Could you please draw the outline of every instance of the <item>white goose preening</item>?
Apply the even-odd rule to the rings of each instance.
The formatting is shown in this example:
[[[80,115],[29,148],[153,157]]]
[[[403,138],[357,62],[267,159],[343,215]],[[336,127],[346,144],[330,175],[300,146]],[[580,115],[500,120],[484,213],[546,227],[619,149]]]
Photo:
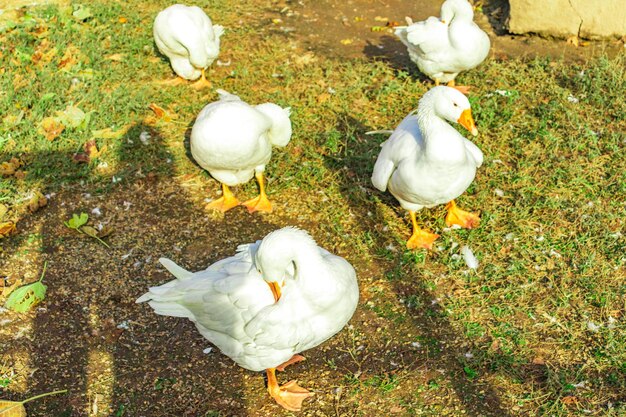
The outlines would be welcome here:
[[[272,153],[272,146],[284,147],[289,143],[292,132],[289,108],[284,108],[272,103],[265,103],[253,106],[244,102],[237,96],[222,90],[217,90],[221,99],[204,107],[197,117],[192,129],[190,141],[191,153],[197,163],[222,184],[222,197],[208,204],[207,208],[216,209],[224,212],[240,204],[228,187],[248,182],[254,174],[259,184],[260,192],[259,196],[243,203],[250,212],[259,211],[272,212],[272,206],[265,192],[263,173]]]
[[[187,6],[180,4],[175,4],[165,9],[158,14],[153,24],[153,33],[156,45],[160,52],[167,56],[170,60],[172,68],[177,75],[186,80],[194,80],[201,78],[192,86],[197,89],[211,86],[205,75],[205,71],[218,56],[220,47],[220,39],[225,29],[219,25],[213,25],[211,20],[202,9],[196,6]],[[181,80],[177,79],[172,82],[165,82],[171,84],[176,84]]]
[[[465,95],[453,88],[441,86],[430,89],[419,101],[418,109],[407,116],[393,132],[388,140],[383,143],[373,171],[372,182],[377,189],[384,191],[388,188],[390,192],[410,214],[413,226],[413,233],[407,244],[408,248],[431,248],[438,235],[420,229],[417,225],[415,212],[425,207],[432,207],[447,202],[448,213],[445,220],[448,226],[455,224],[465,228],[472,228],[478,225],[479,217],[475,214],[464,211],[458,208],[453,200],[464,192],[474,180],[476,170],[483,163],[483,155],[479,148],[456,131],[449,123],[459,122],[475,136],[478,134],[471,112],[470,103]]]
[[[299,411],[303,400],[313,394],[291,381],[279,387],[274,371],[305,359],[297,354],[320,344],[341,330],[352,316],[357,306],[359,293],[355,271],[347,261],[320,248],[305,231],[289,226],[269,234],[260,242],[238,246],[236,255],[216,262],[203,271],[193,273],[185,270],[167,258],[159,260],[177,279],[151,289],[136,302],[148,302],[157,314],[188,318],[193,321],[201,334],[242,367],[254,371],[266,370],[268,381],[268,391],[278,404],[291,411]]]
[[[436,85],[442,82],[454,87],[454,81],[459,72],[474,68],[484,61],[490,51],[490,41],[488,35],[473,22],[474,13],[472,6],[467,0],[446,0],[441,6],[441,18],[430,17],[426,20],[414,23],[407,17],[408,26],[397,27],[395,33],[407,47],[411,59],[418,67],[420,71],[435,81]],[[461,91],[468,91],[461,86]]]

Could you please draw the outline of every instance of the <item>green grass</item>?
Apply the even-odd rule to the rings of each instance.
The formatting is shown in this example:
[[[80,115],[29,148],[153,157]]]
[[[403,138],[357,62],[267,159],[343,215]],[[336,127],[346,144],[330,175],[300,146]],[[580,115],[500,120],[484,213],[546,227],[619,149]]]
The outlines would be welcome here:
[[[210,70],[215,87],[238,93],[249,102],[273,101],[292,108],[293,140],[285,150],[276,152],[268,168],[271,196],[298,196],[329,238],[323,245],[380,266],[385,270],[362,281],[365,292],[360,309],[370,311],[382,328],[380,337],[399,343],[419,343],[428,365],[439,366],[450,356],[435,334],[403,333],[416,323],[443,323],[462,340],[456,347],[472,352],[472,357],[452,357],[452,371],[469,384],[489,384],[513,415],[582,415],[587,408],[594,415],[623,416],[626,385],[626,332],[624,326],[626,287],[626,245],[623,237],[626,189],[626,74],[624,57],[594,59],[582,65],[539,59],[532,61],[490,61],[460,78],[463,83],[474,86],[471,102],[480,133],[475,140],[486,156],[473,185],[460,200],[464,207],[482,211],[480,229],[444,233],[434,253],[405,251],[404,243],[409,234],[406,216],[389,195],[376,192],[368,182],[382,137],[363,135],[368,130],[393,128],[411,110],[428,87],[416,81],[414,70],[396,71],[386,63],[355,60],[336,61],[322,57],[307,65],[297,65],[298,52],[286,47],[279,34],[257,35],[255,26],[235,25],[240,13],[226,1],[208,2],[214,19],[229,28],[222,47],[233,65]],[[5,118],[0,128],[0,164],[16,156],[24,163],[25,178],[0,177],[0,202],[9,209],[3,220],[19,221],[29,214],[23,203],[36,191],[59,192],[80,184],[94,194],[105,194],[144,175],[169,176],[198,173],[212,193],[218,185],[190,161],[184,140],[185,129],[206,102],[216,97],[184,88],[160,88],[151,82],[170,76],[168,63],[155,57],[151,31],[152,17],[165,3],[136,6],[95,2],[89,4],[94,17],[82,23],[54,6],[32,9],[0,34],[5,73],[0,78],[0,113]],[[346,386],[361,385],[372,390],[350,390],[354,402],[364,393],[383,402],[387,393],[411,389],[398,381],[420,378],[421,370],[400,367],[397,374],[380,373],[359,379],[348,372]],[[73,104],[93,114],[85,129],[68,129],[51,142],[37,131],[42,120]],[[396,401],[415,416],[449,406],[428,393],[452,387],[446,376],[423,380],[413,399]],[[97,139],[98,147],[107,151],[86,165],[71,160],[95,130],[129,126],[128,132],[120,139]],[[439,232],[444,226],[441,208],[420,212],[418,221]],[[482,263],[477,271],[468,273],[457,249],[467,243]],[[169,109],[178,116],[172,123],[151,120],[150,102]],[[32,56],[47,39],[45,51],[58,50],[48,63],[34,64]],[[59,71],[63,53],[73,46],[76,64]],[[137,139],[144,130],[153,137],[147,146]],[[125,54],[122,62],[107,60],[110,54]],[[254,0],[239,5],[245,10],[256,10]],[[37,241],[42,237],[16,235],[16,239]],[[576,406],[562,401],[566,396],[576,396]],[[165,389],[167,382],[158,380],[153,389]],[[249,193],[255,186],[252,182],[242,188]],[[117,21],[120,15],[129,20],[123,25]]]

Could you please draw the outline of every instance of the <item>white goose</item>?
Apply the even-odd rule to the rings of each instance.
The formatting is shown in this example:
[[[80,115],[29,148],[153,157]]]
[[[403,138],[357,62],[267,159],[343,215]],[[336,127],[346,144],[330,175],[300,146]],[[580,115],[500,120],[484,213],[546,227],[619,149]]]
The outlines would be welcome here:
[[[276,104],[268,103],[252,106],[244,102],[237,96],[221,90],[217,90],[221,99],[204,107],[197,117],[192,129],[190,142],[192,155],[199,165],[208,171],[214,178],[222,183],[223,196],[207,205],[208,208],[226,211],[240,204],[228,187],[248,182],[255,174],[261,191],[259,196],[243,203],[250,212],[261,211],[271,212],[272,206],[266,195],[263,178],[265,166],[271,158],[272,146],[284,147],[289,143],[292,132],[289,108],[282,108]]]
[[[206,68],[212,64],[219,54],[220,44],[220,39],[225,29],[219,25],[213,25],[211,20],[202,9],[196,6],[187,6],[180,4],[175,4],[165,9],[158,14],[154,22],[153,31],[155,42],[160,52],[169,58],[173,69],[177,75],[187,80],[201,79],[194,84],[194,88],[201,88],[211,86],[206,78],[205,73]],[[175,80],[170,84],[175,84],[180,80]]]
[[[422,230],[417,226],[415,212],[423,208],[447,203],[448,213],[445,220],[448,226],[455,224],[465,228],[472,228],[478,225],[479,217],[475,214],[460,210],[453,200],[461,195],[473,181],[477,168],[482,165],[483,155],[478,147],[458,133],[448,122],[458,122],[476,136],[478,132],[471,114],[470,104],[467,98],[454,88],[439,86],[431,89],[419,101],[418,109],[407,116],[393,132],[388,140],[384,142],[374,167],[372,182],[377,189],[384,191],[388,188],[390,192],[410,214],[413,226],[413,233],[406,246],[412,249],[417,247],[430,248],[438,235]]]
[[[466,0],[446,0],[441,7],[441,18],[431,17],[424,21],[414,23],[407,17],[408,26],[397,27],[395,33],[407,47],[411,59],[418,67],[420,71],[435,81],[436,85],[442,82],[454,87],[454,81],[459,72],[475,68],[487,57],[490,47],[490,41],[488,35],[473,22],[474,13],[471,4]]]
[[[283,370],[285,366],[304,360],[298,353],[317,346],[341,330],[351,318],[357,306],[359,294],[355,271],[347,261],[320,248],[306,232],[292,227],[286,227],[268,234],[262,241],[239,246],[236,255],[214,263],[205,270],[194,273],[185,270],[164,257],[160,261],[177,279],[157,287],[153,287],[136,302],[148,302],[157,314],[188,318],[193,321],[201,334],[242,367],[254,371],[266,370],[270,395],[285,409],[299,411],[303,400],[313,394],[291,381],[279,387],[274,370]]]

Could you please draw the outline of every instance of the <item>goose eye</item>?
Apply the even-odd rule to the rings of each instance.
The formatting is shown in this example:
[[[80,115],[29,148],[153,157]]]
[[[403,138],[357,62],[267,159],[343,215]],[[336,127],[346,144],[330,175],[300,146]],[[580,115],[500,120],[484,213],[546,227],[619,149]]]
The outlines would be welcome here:
[[[454,107],[458,107],[457,103],[453,103]]]

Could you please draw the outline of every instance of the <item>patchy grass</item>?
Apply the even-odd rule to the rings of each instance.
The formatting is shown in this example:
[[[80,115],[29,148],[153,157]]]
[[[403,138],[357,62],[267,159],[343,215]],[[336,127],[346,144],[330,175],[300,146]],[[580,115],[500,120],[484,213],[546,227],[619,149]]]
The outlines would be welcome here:
[[[288,148],[276,152],[267,169],[270,195],[284,213],[262,218],[262,229],[298,224],[312,231],[320,244],[347,257],[358,268],[363,298],[352,325],[325,346],[307,353],[312,364],[291,372],[317,390],[316,398],[305,403],[305,415],[472,415],[586,415],[619,416],[626,412],[625,252],[626,140],[625,57],[594,59],[583,65],[548,60],[488,62],[460,80],[475,87],[470,98],[481,134],[475,140],[487,158],[470,190],[460,199],[465,207],[482,212],[479,229],[444,231],[434,252],[404,250],[409,231],[405,214],[390,196],[375,191],[368,182],[381,138],[363,135],[369,130],[392,128],[413,108],[426,89],[412,68],[397,72],[387,62],[341,61],[304,53],[297,41],[269,25],[269,12],[250,0],[234,6],[223,0],[205,4],[213,19],[227,27],[220,60],[231,65],[211,67],[212,83],[251,102],[272,101],[292,108],[294,136]],[[230,219],[208,218],[201,211],[203,198],[217,193],[218,184],[192,162],[187,151],[188,129],[201,108],[217,95],[184,87],[164,88],[153,82],[171,76],[170,65],[155,52],[151,31],[152,18],[167,3],[90,3],[91,18],[78,22],[70,9],[53,6],[29,9],[0,33],[0,50],[5,64],[0,82],[0,163],[19,158],[21,174],[0,177],[0,202],[9,210],[0,221],[17,221],[18,234],[2,241],[1,275],[35,278],[44,260],[50,260],[49,299],[69,303],[76,297],[72,283],[59,276],[64,264],[74,282],[100,262],[116,260],[134,248],[144,254],[145,270],[107,263],[130,289],[115,317],[146,322],[134,330],[143,345],[136,351],[113,343],[105,348],[117,361],[149,355],[158,372],[149,382],[120,372],[110,387],[112,415],[137,415],[149,402],[153,415],[230,415],[232,407],[251,416],[280,412],[266,400],[260,379],[247,383],[248,375],[224,361],[220,381],[243,381],[234,388],[195,376],[172,376],[171,367],[180,368],[191,348],[185,343],[172,353],[154,349],[151,331],[158,319],[132,305],[132,297],[154,281],[155,266],[145,259],[190,243],[202,227],[219,228]],[[118,231],[108,239],[112,253],[58,230],[72,212],[90,208],[86,193],[104,205],[140,196],[154,205],[153,211],[135,206],[132,219],[118,213]],[[0,389],[7,393],[58,388],[57,380],[31,371],[19,350],[10,350],[1,357]],[[51,141],[38,131],[42,121],[71,104],[92,114],[87,126],[68,128]],[[101,155],[81,164],[72,158],[101,129],[126,132],[115,138],[94,138]],[[51,410],[83,410],[102,394],[81,397],[89,382],[73,386],[75,399]],[[217,241],[213,249],[202,248],[194,258],[197,267],[235,250]],[[58,194],[41,213],[30,217],[28,204],[37,192]],[[420,221],[441,234],[444,228],[442,209],[421,211]],[[469,245],[482,263],[477,271],[468,271],[458,251],[461,245]],[[248,241],[255,224],[244,219],[241,228],[234,228],[227,245]],[[51,359],[44,363],[67,384],[66,361]],[[107,283],[90,302],[110,309]],[[21,349],[34,351],[49,342],[35,334]],[[152,102],[166,109],[173,120],[157,119],[148,107]],[[17,325],[0,335],[7,344],[26,318],[10,316]],[[196,333],[189,325],[175,332],[182,340]],[[171,188],[149,185],[151,180],[185,189],[186,197]],[[51,304],[48,308],[67,322],[83,316],[64,315]],[[193,410],[172,401],[198,399]],[[252,195],[256,187],[251,181],[237,192]],[[218,400],[211,387],[216,385],[231,403]],[[95,284],[83,279],[81,290],[93,293]],[[31,316],[35,324],[46,321],[44,313]],[[30,415],[53,415],[43,406]],[[213,365],[200,361],[194,375]],[[143,131],[151,136],[145,144],[138,138]],[[256,411],[255,400],[270,404]],[[179,205],[195,213],[177,212]],[[162,362],[171,353],[173,362]]]

